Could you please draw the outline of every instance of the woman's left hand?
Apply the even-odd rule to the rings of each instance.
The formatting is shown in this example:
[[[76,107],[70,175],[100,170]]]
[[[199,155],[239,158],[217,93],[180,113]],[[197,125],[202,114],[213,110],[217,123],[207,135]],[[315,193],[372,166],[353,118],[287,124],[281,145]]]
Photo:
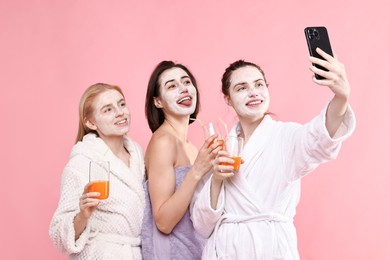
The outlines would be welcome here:
[[[313,81],[317,84],[329,87],[336,97],[348,100],[351,91],[344,64],[338,60],[336,55],[333,57],[325,52],[318,47],[316,50],[318,54],[322,56],[325,60],[313,57],[309,58],[312,63],[316,64],[328,69],[328,71],[322,70],[313,65],[309,68],[313,73],[318,74],[326,79],[318,79],[313,76]]]

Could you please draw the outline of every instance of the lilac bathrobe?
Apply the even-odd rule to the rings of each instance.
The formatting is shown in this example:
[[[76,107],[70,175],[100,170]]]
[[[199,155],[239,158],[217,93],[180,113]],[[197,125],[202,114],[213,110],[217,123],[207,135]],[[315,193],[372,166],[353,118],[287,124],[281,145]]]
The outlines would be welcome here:
[[[333,138],[330,137],[325,126],[326,108],[311,121],[304,125],[274,121],[268,114],[263,120],[245,145],[242,156],[245,161],[241,166],[240,172],[228,180],[224,181],[218,200],[217,209],[213,210],[210,205],[210,178],[206,183],[193,203],[191,216],[196,230],[205,237],[209,238],[205,247],[202,259],[208,260],[219,259],[262,259],[266,260],[277,259],[299,259],[296,231],[293,222],[300,196],[300,179],[312,171],[320,164],[336,158],[341,146],[342,141],[351,135],[355,127],[355,116],[349,106],[343,121]],[[232,135],[238,135],[241,129],[238,123],[231,131]]]

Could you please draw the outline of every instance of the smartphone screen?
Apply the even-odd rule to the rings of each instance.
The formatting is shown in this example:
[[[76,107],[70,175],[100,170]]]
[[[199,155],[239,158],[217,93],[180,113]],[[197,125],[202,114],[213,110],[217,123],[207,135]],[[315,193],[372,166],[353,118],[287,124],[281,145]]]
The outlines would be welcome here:
[[[304,29],[306,40],[307,42],[310,55],[317,58],[324,59],[316,52],[316,48],[318,47],[333,57],[333,53],[331,47],[329,38],[328,33],[326,28],[322,26],[318,26],[316,27],[307,27]],[[314,65],[318,68],[323,70],[328,71],[327,69],[319,65]],[[315,74],[316,79],[324,79],[322,76]]]

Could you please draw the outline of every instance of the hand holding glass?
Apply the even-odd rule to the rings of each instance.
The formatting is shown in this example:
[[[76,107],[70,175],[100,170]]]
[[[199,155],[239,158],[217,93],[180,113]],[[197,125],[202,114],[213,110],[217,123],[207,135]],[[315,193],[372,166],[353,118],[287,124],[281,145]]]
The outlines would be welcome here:
[[[242,137],[232,136],[228,136],[225,141],[226,150],[228,153],[230,158],[234,160],[234,164],[223,162],[221,162],[220,165],[232,165],[233,167],[233,172],[236,173],[239,171],[241,163],[241,154],[243,147],[243,139]]]
[[[103,200],[108,198],[109,197],[110,175],[110,165],[109,161],[90,161],[89,166],[89,181],[88,192],[98,192],[101,194],[96,198]]]
[[[207,146],[209,147],[214,143],[219,142],[222,147],[223,150],[224,148],[224,139],[222,135],[221,134],[220,126],[217,124],[211,122],[207,123],[209,124],[203,125],[203,130],[205,138],[206,139],[210,137],[211,136],[216,134],[218,136]]]

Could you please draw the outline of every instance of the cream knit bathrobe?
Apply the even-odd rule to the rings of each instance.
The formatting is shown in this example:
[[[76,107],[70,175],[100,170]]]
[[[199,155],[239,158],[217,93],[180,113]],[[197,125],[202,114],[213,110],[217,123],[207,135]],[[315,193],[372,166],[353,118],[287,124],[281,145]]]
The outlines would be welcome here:
[[[332,139],[329,135],[325,126],[326,110],[305,125],[275,121],[267,114],[245,145],[242,156],[245,162],[237,174],[224,182],[218,201],[217,209],[213,210],[210,205],[210,178],[200,192],[193,201],[192,218],[195,228],[200,234],[209,239],[204,250],[202,259],[209,260],[217,259],[258,260],[267,260],[282,259],[286,260],[299,259],[296,232],[293,222],[300,196],[300,179],[307,174],[315,169],[319,164],[336,158],[343,140],[349,137],[355,128],[355,116],[349,107],[342,124]],[[232,129],[231,135],[238,135],[241,127],[238,125]]]
[[[61,193],[58,205],[51,222],[49,232],[51,240],[60,251],[69,255],[69,259],[88,260],[95,259],[142,259],[140,247],[140,235],[145,204],[145,198],[143,186],[145,171],[143,152],[140,146],[125,135],[125,146],[130,154],[130,168],[114,155],[103,140],[90,133],[83,137],[83,141],[78,143],[73,147],[70,158],[62,174],[61,187]],[[85,186],[88,182],[88,169],[90,160],[105,160],[110,162],[110,193],[108,199],[102,200],[90,218],[85,229],[76,241],[73,220],[79,210],[79,199],[83,192]]]

